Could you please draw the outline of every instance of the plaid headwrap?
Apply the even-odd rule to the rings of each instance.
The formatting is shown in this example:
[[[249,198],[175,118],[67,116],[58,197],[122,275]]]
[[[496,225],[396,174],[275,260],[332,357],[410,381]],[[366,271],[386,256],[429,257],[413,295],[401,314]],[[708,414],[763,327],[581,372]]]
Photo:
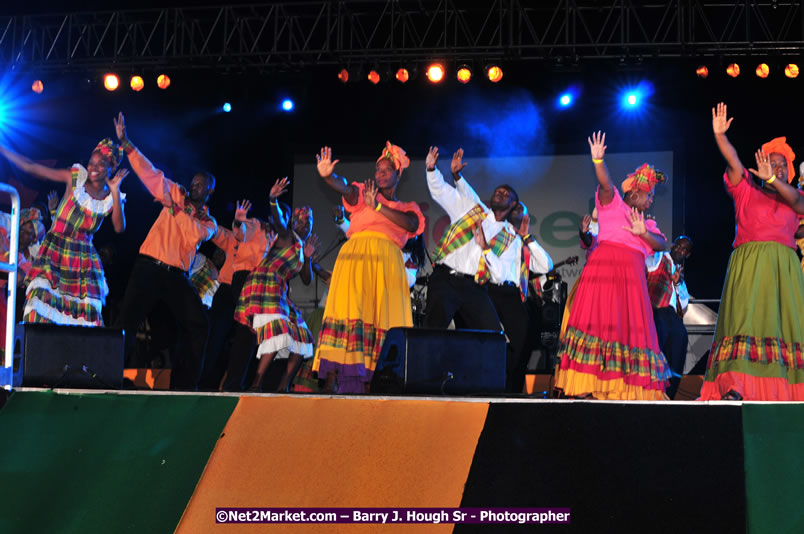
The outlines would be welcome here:
[[[793,162],[795,158],[795,154],[790,146],[786,142],[786,137],[777,137],[762,145],[761,149],[765,154],[769,155],[773,153],[779,154],[785,157],[787,165],[788,175],[788,183],[791,183],[795,176],[794,167]]]
[[[294,209],[293,214],[293,219],[298,220],[304,222],[308,222],[312,218],[313,212],[312,208],[309,206],[301,206],[303,207],[298,207]]]
[[[639,167],[624,180],[621,187],[623,193],[633,190],[650,192],[658,183],[662,183],[667,179],[664,173],[655,169],[654,167],[646,163]]]
[[[36,243],[41,242],[45,236],[45,228],[42,219],[42,215],[39,209],[35,208],[27,208],[20,211],[20,226],[28,222],[32,222],[36,233]]]
[[[121,162],[124,154],[124,150],[122,146],[115,143],[109,138],[103,138],[98,144],[92,152],[98,152],[109,161],[113,169],[117,168]]]
[[[409,167],[410,161],[405,152],[401,147],[394,145],[389,141],[386,141],[386,145],[377,161],[378,162],[383,159],[388,159],[393,165],[396,171],[400,172]]]
[[[437,263],[450,253],[460,248],[474,238],[473,230],[481,225],[486,216],[484,208],[478,204],[449,227],[443,235],[437,247],[433,261]],[[515,239],[515,234],[503,229],[488,242],[492,252],[499,257]],[[486,283],[490,277],[484,255],[481,255],[477,271],[474,276],[475,281],[480,284]]]

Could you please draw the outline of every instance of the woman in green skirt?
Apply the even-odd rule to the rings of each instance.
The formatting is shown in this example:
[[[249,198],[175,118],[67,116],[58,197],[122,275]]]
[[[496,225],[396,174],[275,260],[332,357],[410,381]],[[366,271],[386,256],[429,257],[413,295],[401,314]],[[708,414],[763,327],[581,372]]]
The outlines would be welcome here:
[[[756,184],[741,163],[726,134],[733,119],[727,119],[726,105],[721,103],[712,111],[715,140],[728,166],[723,180],[735,206],[736,234],[724,284],[716,329],[700,400],[804,400],[804,277],[795,252],[795,232],[804,213],[804,194],[789,184],[794,176],[793,162],[795,155],[784,137],[773,139],[756,152],[757,169],[748,169],[761,180],[761,185]]]

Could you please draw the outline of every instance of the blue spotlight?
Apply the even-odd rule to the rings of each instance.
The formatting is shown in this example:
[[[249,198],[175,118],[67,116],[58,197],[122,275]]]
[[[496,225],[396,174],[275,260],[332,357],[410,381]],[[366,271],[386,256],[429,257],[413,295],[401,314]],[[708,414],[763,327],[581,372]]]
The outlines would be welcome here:
[[[286,99],[282,101],[281,106],[283,110],[289,112],[293,110],[294,108],[294,102],[290,99]]]
[[[223,112],[229,113],[232,109],[231,103],[227,102],[223,104],[222,108]]]
[[[635,93],[630,93],[626,95],[626,104],[630,106],[636,106],[636,105],[638,101],[638,95]]]
[[[571,105],[573,100],[573,96],[569,93],[565,93],[561,95],[559,99],[559,103],[561,107],[567,107]]]

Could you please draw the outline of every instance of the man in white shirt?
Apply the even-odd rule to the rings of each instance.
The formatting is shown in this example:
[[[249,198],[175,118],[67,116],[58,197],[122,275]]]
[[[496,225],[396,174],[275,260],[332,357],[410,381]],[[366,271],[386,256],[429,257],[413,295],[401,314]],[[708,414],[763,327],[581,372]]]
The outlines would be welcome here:
[[[488,295],[488,281],[493,280],[505,280],[503,273],[507,266],[517,265],[521,248],[516,245],[518,238],[515,229],[507,219],[519,200],[515,191],[508,185],[497,186],[488,207],[481,201],[459,174],[463,168],[461,148],[453,157],[451,170],[457,177],[455,186],[448,184],[436,167],[438,148],[431,147],[426,160],[427,184],[432,197],[448,214],[451,223],[438,245],[434,260],[434,269],[428,284],[425,326],[431,328],[446,328],[457,314],[468,329],[500,330],[500,320]]]
[[[671,400],[677,391],[683,372],[687,354],[688,334],[682,318],[689,303],[689,295],[683,276],[683,262],[692,254],[692,240],[686,236],[680,236],[674,242],[669,252],[657,252],[646,258],[647,274],[647,282],[660,347],[668,362],[672,372],[672,376],[666,393]]]

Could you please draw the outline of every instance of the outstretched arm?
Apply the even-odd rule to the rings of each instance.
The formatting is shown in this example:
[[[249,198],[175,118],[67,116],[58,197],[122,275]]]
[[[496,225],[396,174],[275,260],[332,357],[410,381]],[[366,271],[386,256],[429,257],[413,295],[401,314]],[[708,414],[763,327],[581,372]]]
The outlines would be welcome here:
[[[300,273],[300,278],[305,285],[309,285],[312,280],[312,272],[315,267],[315,262],[314,258],[320,243],[318,236],[312,233],[303,245],[304,261],[303,267]]]
[[[285,241],[293,238],[293,234],[291,228],[292,222],[289,216],[287,223],[283,223],[283,215],[276,199],[283,194],[284,194],[289,184],[289,178],[285,177],[281,179],[278,179],[272,187],[269,194],[270,203],[270,210],[274,224],[274,229],[277,233],[278,239]]]
[[[614,196],[614,187],[611,178],[604,160],[605,151],[607,147],[605,144],[606,133],[598,131],[588,138],[588,141],[597,179],[600,187],[598,197],[601,205],[608,205],[612,200]]]
[[[38,178],[67,184],[68,189],[71,189],[72,177],[71,169],[54,169],[34,162],[28,158],[17,153],[4,146],[0,145],[0,152],[8,161],[21,170]]]
[[[340,160],[332,160],[332,151],[330,147],[323,147],[317,157],[317,169],[319,174],[330,187],[340,194],[348,204],[355,205],[359,197],[359,192],[355,186],[348,184],[346,179],[337,175],[333,171],[335,166]]]
[[[127,169],[120,169],[111,180],[107,180],[107,184],[110,189],[113,201],[113,206],[111,216],[114,229],[116,233],[121,233],[125,231],[126,223],[123,204],[122,205],[120,194],[120,185],[129,172]]]
[[[732,186],[738,185],[743,178],[744,174],[744,168],[734,148],[728,139],[726,133],[729,128],[733,118],[727,118],[727,106],[721,101],[712,111],[713,129],[715,140],[722,155],[727,163],[727,176]]]

